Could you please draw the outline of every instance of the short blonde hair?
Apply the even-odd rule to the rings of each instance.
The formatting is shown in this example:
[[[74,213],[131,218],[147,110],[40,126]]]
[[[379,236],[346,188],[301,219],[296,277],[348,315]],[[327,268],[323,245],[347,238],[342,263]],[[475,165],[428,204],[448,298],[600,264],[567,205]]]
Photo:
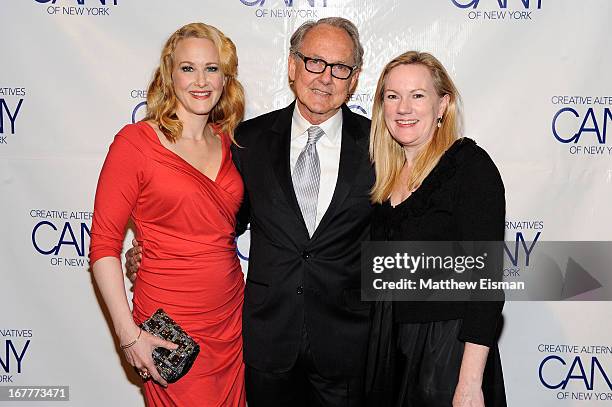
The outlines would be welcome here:
[[[426,52],[410,51],[395,58],[386,65],[379,78],[374,98],[370,139],[370,157],[374,165],[376,176],[375,184],[371,192],[371,202],[376,203],[381,203],[387,200],[399,180],[400,173],[406,160],[402,146],[392,137],[386,125],[384,117],[384,95],[386,80],[391,70],[397,66],[409,64],[418,64],[427,68],[432,76],[434,87],[439,97],[448,95],[449,99],[440,128],[438,128],[430,141],[421,150],[416,156],[407,186],[409,190],[416,190],[432,170],[446,150],[459,138],[461,129],[460,96],[455,86],[443,65],[432,55]]]
[[[172,81],[172,73],[174,66],[174,52],[179,41],[188,38],[198,38],[211,40],[217,48],[220,59],[220,66],[226,81],[221,97],[210,113],[209,120],[221,127],[222,131],[227,132],[234,143],[233,132],[244,116],[244,93],[243,88],[237,78],[238,70],[238,59],[234,43],[219,30],[213,26],[202,23],[191,23],[180,28],[169,37],[162,50],[159,66],[156,70],[148,89],[147,98],[147,113],[144,119],[156,122],[162,132],[170,142],[174,142],[179,138],[182,132],[182,123],[176,116],[177,100]]]

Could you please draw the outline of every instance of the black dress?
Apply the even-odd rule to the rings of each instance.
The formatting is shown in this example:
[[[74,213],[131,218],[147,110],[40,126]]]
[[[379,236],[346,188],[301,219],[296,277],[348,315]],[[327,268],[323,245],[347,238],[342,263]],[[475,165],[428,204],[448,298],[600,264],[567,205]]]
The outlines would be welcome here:
[[[450,406],[458,379],[465,341],[491,347],[483,376],[483,390],[486,406],[506,406],[504,383],[497,343],[498,330],[503,302],[385,302],[375,303],[369,346],[366,379],[366,390],[370,406],[434,407]],[[418,188],[406,200],[394,207],[388,201],[375,207],[372,219],[371,238],[376,241],[503,241],[504,235],[505,205],[504,186],[498,171],[488,154],[471,139],[464,138],[455,142],[441,158],[439,162]]]

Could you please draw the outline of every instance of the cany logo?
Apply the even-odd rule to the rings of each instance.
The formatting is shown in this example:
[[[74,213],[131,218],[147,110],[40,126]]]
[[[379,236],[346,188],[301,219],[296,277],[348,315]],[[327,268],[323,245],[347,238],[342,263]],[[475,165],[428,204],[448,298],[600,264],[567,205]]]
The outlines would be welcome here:
[[[7,134],[15,135],[16,131],[16,123],[23,103],[25,98],[26,92],[25,88],[0,88],[0,144],[7,144]]]
[[[451,0],[452,4],[461,9],[470,9],[467,14],[467,17],[472,20],[532,20],[532,10],[538,10],[542,8],[542,0]]]
[[[523,4],[522,5],[524,9],[534,8],[541,9],[542,0],[476,0],[451,0],[454,5],[460,8],[473,8],[475,9],[479,7],[479,5],[484,5],[487,7],[494,7],[496,4],[500,9],[504,9],[508,8],[508,3],[515,6]]]
[[[48,5],[46,10],[48,14],[54,14],[80,16],[88,15],[89,16],[110,16],[110,6],[118,6],[118,0],[34,0],[35,2]]]
[[[361,105],[357,104],[349,104],[348,106],[353,112],[358,113],[365,116],[368,116],[368,113]]]
[[[142,109],[146,110],[147,101],[143,101],[141,102],[140,102],[133,108],[131,116],[131,123],[135,123],[141,120],[144,116]]]
[[[146,103],[147,91],[145,90],[133,89],[130,93],[130,97],[133,99],[145,99],[144,101],[140,101],[133,107],[131,115],[131,123],[135,123],[143,119],[146,112],[147,101]]]
[[[551,100],[554,105],[564,105],[556,110],[552,118],[551,129],[553,137],[560,143],[570,145],[569,150],[570,154],[587,155],[612,155],[612,146],[609,145],[607,135],[608,126],[612,121],[612,97],[572,96],[553,96]]]
[[[327,0],[239,0],[243,5],[255,8],[255,16],[259,18],[265,17],[280,18],[298,18],[319,19],[317,7],[327,7]],[[301,8],[305,6],[307,8]]]
[[[33,209],[29,213],[30,217],[38,221],[32,228],[31,238],[33,247],[39,255],[50,256],[50,265],[55,266],[86,267],[88,263],[86,256],[89,245],[91,221],[93,212],[77,211]]]
[[[509,267],[504,269],[504,276],[516,276],[520,275],[521,268],[529,267],[530,256],[537,244],[544,227],[544,222],[540,220],[509,220],[505,222],[506,234],[506,241],[504,244],[504,250],[509,263]]]
[[[529,280],[529,276],[533,267],[529,265],[533,263],[532,256],[535,248],[540,246],[538,242],[544,227],[544,221],[531,219],[525,220],[512,220],[510,219],[505,222],[505,240],[503,246],[503,272],[502,277],[505,282],[525,282],[528,290],[533,289]],[[525,295],[529,295],[528,291],[522,290],[520,299],[524,299]],[[511,297],[514,293],[510,291],[508,299],[516,300],[520,297]]]
[[[596,383],[596,377],[597,375],[600,383],[608,386],[608,390],[612,390],[612,383],[609,376],[598,357],[594,356],[584,358],[581,356],[566,358],[556,355],[550,355],[543,359],[539,368],[539,377],[542,384],[549,389],[566,389],[569,384],[573,382],[584,386],[584,390],[594,390]],[[550,368],[545,375],[545,371],[549,364],[556,364],[555,368]],[[556,370],[555,375],[550,371]]]
[[[104,6],[109,5],[113,5],[118,6],[118,0],[34,0],[38,3],[44,4],[49,3],[55,5],[55,4],[68,5],[77,5],[81,6],[90,5],[100,5]]]
[[[237,254],[239,258],[243,261],[247,262],[249,261],[250,239],[250,225],[245,232],[241,235],[236,238]]]
[[[266,4],[271,5],[278,6],[279,3],[283,3],[287,7],[293,7],[295,2],[296,4],[305,2],[309,4],[311,8],[317,5],[323,7],[327,7],[327,0],[303,0],[305,1],[296,0],[240,0],[241,3],[248,6],[264,7]]]
[[[353,112],[361,114],[369,118],[369,113],[365,106],[369,107],[370,109],[373,101],[373,95],[370,93],[355,93],[350,95],[348,100],[347,105]]]
[[[32,334],[32,329],[0,329],[0,336],[3,338],[0,341],[0,383],[14,383],[14,374],[21,374],[23,370],[23,363],[31,342]]]
[[[563,143],[578,143],[582,136],[600,144],[606,144],[607,128],[608,124],[612,119],[612,113],[610,108],[606,107],[597,111],[592,107],[585,109],[581,109],[581,112],[571,107],[564,107],[557,112],[553,118],[552,125],[552,130],[553,134],[557,140]],[[560,118],[571,120],[576,126],[577,131],[563,131],[558,129],[557,124]],[[567,117],[562,118],[563,114]]]
[[[547,389],[556,390],[555,398],[561,400],[591,400],[595,401],[612,400],[612,378],[609,361],[612,348],[608,346],[548,345],[540,344],[537,350],[548,355],[543,358],[539,365],[538,372],[539,382]]]

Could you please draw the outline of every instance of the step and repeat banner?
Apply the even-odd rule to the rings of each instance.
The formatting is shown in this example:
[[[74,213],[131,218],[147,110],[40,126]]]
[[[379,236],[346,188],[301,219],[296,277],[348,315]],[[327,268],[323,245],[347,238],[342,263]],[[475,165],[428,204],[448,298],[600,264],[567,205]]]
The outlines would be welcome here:
[[[505,273],[519,273],[535,241],[612,241],[612,236],[612,124],[612,53],[609,30],[612,7],[610,0],[30,0],[3,0],[0,4],[0,226],[0,386],[3,390],[0,405],[107,406],[144,405],[137,377],[122,360],[88,270],[88,254],[95,187],[100,168],[113,137],[122,126],[144,117],[146,90],[164,41],[178,27],[198,20],[218,27],[236,43],[239,56],[239,76],[247,96],[246,119],[285,106],[293,100],[286,75],[290,34],[304,21],[331,16],[348,17],[358,26],[365,49],[365,61],[358,87],[348,102],[351,109],[369,118],[377,79],[384,64],[401,52],[414,49],[434,53],[449,70],[464,98],[465,132],[490,153],[500,170],[506,186],[507,211],[506,240],[516,243],[516,268]],[[606,301],[508,302],[504,310],[500,345],[510,406],[599,406],[612,405],[612,307]],[[17,402],[4,386],[46,387],[36,401]],[[238,239],[239,254],[247,273],[249,233]]]

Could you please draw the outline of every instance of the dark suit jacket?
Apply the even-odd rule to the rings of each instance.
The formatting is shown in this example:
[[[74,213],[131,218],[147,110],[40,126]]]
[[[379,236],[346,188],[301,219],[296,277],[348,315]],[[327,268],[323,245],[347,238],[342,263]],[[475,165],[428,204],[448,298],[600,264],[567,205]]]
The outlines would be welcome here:
[[[369,193],[374,181],[374,173],[368,157],[369,120],[352,112],[344,104],[340,161],[337,182],[330,205],[313,236],[309,238],[293,189],[290,170],[290,138],[294,103],[285,108],[243,122],[236,131],[236,141],[241,147],[234,147],[233,158],[245,182],[245,199],[238,217],[238,233],[244,230],[250,221],[251,236],[249,263],[243,312],[244,357],[247,364],[257,369],[270,372],[288,371],[296,361],[304,327],[307,332],[315,364],[321,374],[329,376],[360,376],[364,368],[366,345],[369,330],[370,304],[360,301],[360,244],[368,237],[371,209]]]

